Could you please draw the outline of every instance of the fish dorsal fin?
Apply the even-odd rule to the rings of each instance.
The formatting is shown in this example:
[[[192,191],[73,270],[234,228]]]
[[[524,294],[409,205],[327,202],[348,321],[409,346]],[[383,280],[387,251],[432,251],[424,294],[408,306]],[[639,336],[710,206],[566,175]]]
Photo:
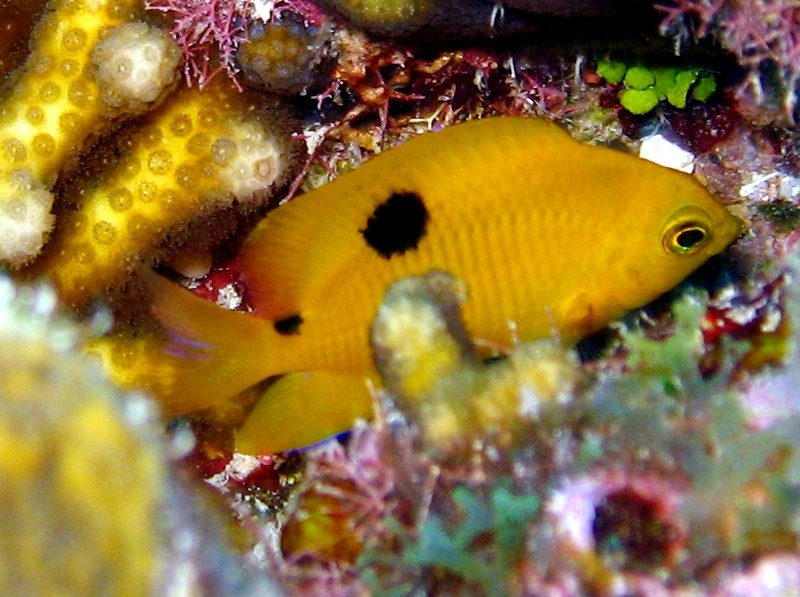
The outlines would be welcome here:
[[[357,418],[368,419],[372,414],[372,398],[365,378],[357,375],[323,372],[287,373],[267,389],[242,427],[236,433],[236,451],[249,454],[269,454],[308,446],[350,429]]]
[[[544,149],[581,147],[555,125],[535,119],[503,117],[467,122],[438,132],[422,134],[370,160],[355,170],[278,208],[269,214],[250,235],[240,255],[240,266],[258,314],[269,319],[304,311],[303,301],[319,299],[335,280],[346,284],[346,271],[363,267],[365,260],[381,260],[381,247],[369,249],[363,231],[378,207],[399,197],[414,214],[414,196],[420,200],[424,209],[437,210],[447,203],[448,217],[474,207],[464,193],[481,194],[481,201],[501,201],[502,175],[509,167],[509,158],[519,163],[517,171]],[[400,209],[401,218],[409,213]]]
[[[269,213],[248,238],[239,256],[239,264],[257,315],[273,319],[304,311],[304,301],[313,285],[325,282],[347,262],[347,255],[357,248],[359,237],[357,229],[357,214],[351,213],[359,208],[357,197],[348,205],[346,198],[336,192],[338,186],[334,180],[326,186],[301,196]]]

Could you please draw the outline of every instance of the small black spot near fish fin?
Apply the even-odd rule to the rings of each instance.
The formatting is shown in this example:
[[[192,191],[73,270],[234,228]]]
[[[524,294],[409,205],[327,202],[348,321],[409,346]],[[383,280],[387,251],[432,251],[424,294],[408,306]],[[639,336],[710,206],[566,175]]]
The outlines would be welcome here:
[[[273,324],[274,328],[277,333],[285,336],[288,335],[295,335],[300,333],[300,328],[304,321],[302,317],[298,314],[291,314],[293,315],[276,320]]]
[[[389,258],[417,248],[420,241],[425,235],[429,214],[420,195],[415,192],[393,192],[389,198],[377,206],[368,220],[365,227],[360,231],[369,247],[385,258]]]

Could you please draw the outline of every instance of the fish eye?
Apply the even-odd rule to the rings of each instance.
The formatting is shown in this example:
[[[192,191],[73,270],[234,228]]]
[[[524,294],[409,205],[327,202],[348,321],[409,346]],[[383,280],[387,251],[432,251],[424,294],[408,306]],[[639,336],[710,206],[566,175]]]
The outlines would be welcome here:
[[[687,255],[695,252],[704,245],[709,237],[709,232],[707,227],[703,223],[689,221],[689,222],[684,221],[679,223],[668,230],[663,239],[664,248],[670,253],[678,255]]]

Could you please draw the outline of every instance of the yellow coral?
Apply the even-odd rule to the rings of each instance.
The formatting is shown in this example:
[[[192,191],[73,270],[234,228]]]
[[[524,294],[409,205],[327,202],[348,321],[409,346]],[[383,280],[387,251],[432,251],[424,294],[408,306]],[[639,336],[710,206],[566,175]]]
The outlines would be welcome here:
[[[467,297],[463,284],[445,272],[435,271],[424,276],[402,279],[390,287],[376,317],[372,330],[372,343],[378,369],[388,391],[394,396],[402,410],[417,424],[425,441],[435,448],[446,449],[475,438],[490,435],[505,442],[529,422],[536,419],[543,404],[569,397],[577,381],[578,363],[574,353],[548,340],[516,346],[502,362],[486,365],[477,358],[460,316],[460,304]]]
[[[34,36],[31,54],[15,80],[13,88],[0,105],[0,260],[18,268],[38,253],[52,224],[50,189],[58,173],[83,145],[86,139],[100,130],[112,113],[107,103],[108,96],[95,76],[94,52],[98,43],[113,28],[133,20],[142,7],[138,0],[54,0],[46,6],[45,15]]]
[[[133,412],[146,412],[143,402],[124,402],[118,391],[102,378],[89,359],[74,350],[79,338],[74,327],[55,319],[50,312],[55,302],[52,292],[42,291],[14,298],[16,291],[5,278],[0,278],[0,478],[3,484],[0,502],[0,595],[105,595],[134,596],[151,594],[157,580],[163,536],[154,521],[162,511],[167,473],[157,436],[141,423],[147,418],[129,416]]]
[[[161,108],[153,112],[147,125],[138,128],[125,140],[123,153],[116,165],[84,189],[75,190],[81,205],[76,212],[65,216],[33,270],[48,276],[55,282],[62,299],[74,304],[83,302],[94,292],[108,288],[123,277],[139,255],[145,254],[169,232],[202,213],[237,200],[243,201],[260,192],[260,196],[285,174],[288,160],[284,138],[273,133],[272,120],[228,80],[220,77],[204,89],[186,88],[179,91]]]

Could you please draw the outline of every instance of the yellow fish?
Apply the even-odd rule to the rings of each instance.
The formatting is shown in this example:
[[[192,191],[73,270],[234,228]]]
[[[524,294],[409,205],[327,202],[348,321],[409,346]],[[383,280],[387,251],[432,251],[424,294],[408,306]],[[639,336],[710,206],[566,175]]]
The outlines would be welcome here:
[[[230,312],[161,279],[152,282],[156,314],[178,340],[178,355],[162,355],[157,371],[138,371],[142,384],[153,389],[172,412],[187,412],[221,403],[267,377],[284,375],[267,391],[237,436],[242,451],[273,452],[307,445],[349,428],[356,417],[369,417],[372,404],[365,379],[377,379],[369,344],[369,329],[384,293],[393,281],[439,268],[465,281],[468,293],[463,312],[468,330],[478,345],[511,345],[515,335],[524,340],[556,336],[568,345],[671,289],[711,256],[723,250],[740,232],[740,223],[692,177],[617,151],[578,143],[556,125],[535,119],[500,117],[470,122],[419,136],[378,156],[351,172],[270,212],[247,239],[238,262],[254,303],[254,313]]]

